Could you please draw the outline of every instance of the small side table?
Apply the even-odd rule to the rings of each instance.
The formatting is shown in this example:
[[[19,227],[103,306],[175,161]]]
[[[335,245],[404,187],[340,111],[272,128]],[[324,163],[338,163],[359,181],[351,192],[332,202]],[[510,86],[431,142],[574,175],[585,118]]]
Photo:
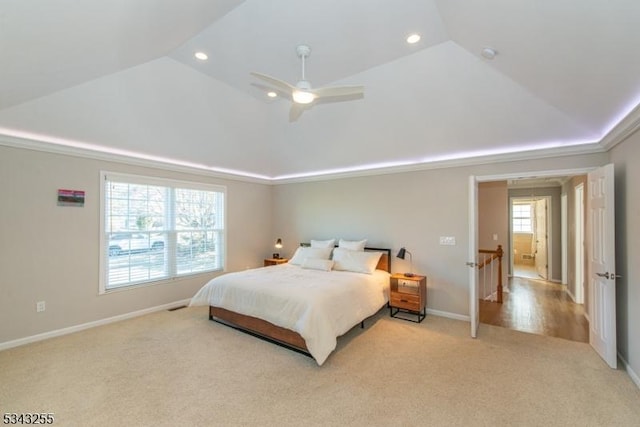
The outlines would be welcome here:
[[[390,279],[390,298],[389,302],[390,316],[418,323],[422,322],[426,316],[426,302],[427,298],[426,289],[426,276],[415,275],[413,276],[406,276],[403,274],[393,274]],[[417,319],[397,315],[400,313],[405,313],[413,316],[417,316]]]
[[[267,258],[269,259],[264,259],[264,267],[271,266],[287,263],[288,261],[288,259],[284,258]]]

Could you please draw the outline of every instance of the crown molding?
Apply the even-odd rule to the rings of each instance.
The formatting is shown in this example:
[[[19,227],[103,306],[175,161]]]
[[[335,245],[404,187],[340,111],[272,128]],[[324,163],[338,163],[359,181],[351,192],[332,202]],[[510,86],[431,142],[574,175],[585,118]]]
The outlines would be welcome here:
[[[474,156],[455,159],[417,162],[407,162],[401,165],[376,167],[364,167],[358,170],[344,171],[312,172],[308,175],[297,177],[271,177],[247,174],[237,171],[231,171],[199,165],[187,163],[182,164],[171,159],[153,159],[138,157],[134,153],[127,155],[49,142],[23,137],[19,137],[0,133],[0,146],[5,146],[112,162],[203,176],[214,178],[271,185],[333,180],[348,178],[390,174],[445,168],[459,167],[516,161],[540,159],[554,157],[599,153],[608,151],[599,143],[592,143],[534,150],[518,151],[498,154]]]
[[[639,104],[628,114],[605,135],[599,142],[602,147],[607,151],[625,140],[640,128],[640,104]]]
[[[274,178],[272,182],[274,185],[331,180],[357,177],[401,173],[446,168],[460,167],[517,161],[541,159],[545,158],[602,153],[607,151],[598,142],[587,144],[553,148],[496,154],[430,162],[418,162],[406,165],[364,169],[356,171],[321,174],[289,178]]]
[[[84,158],[88,159],[105,161],[164,170],[203,176],[214,178],[264,184],[271,184],[271,179],[266,177],[243,175],[239,172],[226,171],[205,166],[186,163],[181,164],[170,159],[151,159],[129,155],[112,153],[86,148],[75,147],[27,138],[13,136],[0,133],[0,146],[6,146],[11,147]]]

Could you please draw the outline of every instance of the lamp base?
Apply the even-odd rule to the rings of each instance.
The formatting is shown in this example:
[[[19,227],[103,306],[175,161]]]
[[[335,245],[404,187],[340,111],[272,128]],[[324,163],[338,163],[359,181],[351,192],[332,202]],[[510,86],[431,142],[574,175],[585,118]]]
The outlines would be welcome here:
[[[413,273],[404,273],[404,276],[407,277],[413,277],[416,275]]]

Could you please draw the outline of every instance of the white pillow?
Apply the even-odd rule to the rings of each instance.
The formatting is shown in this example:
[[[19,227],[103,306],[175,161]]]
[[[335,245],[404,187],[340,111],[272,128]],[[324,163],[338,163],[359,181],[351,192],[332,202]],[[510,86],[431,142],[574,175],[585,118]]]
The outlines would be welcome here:
[[[314,248],[333,248],[335,245],[335,239],[332,239],[328,240],[311,240],[310,242],[310,246]]]
[[[350,250],[342,248],[336,248],[333,255],[334,267],[333,265],[334,270],[348,271],[361,273],[372,274],[375,270],[382,253],[371,251],[370,252]]]
[[[367,239],[362,240],[358,241],[349,241],[341,239],[339,241],[339,248],[341,248],[358,251],[364,251],[365,245],[366,245]]]
[[[301,266],[302,268],[326,271],[331,271],[335,262],[331,260],[320,259],[314,258],[306,258],[303,262]]]
[[[298,247],[293,257],[288,263],[296,265],[301,265],[308,258],[313,258],[329,260],[331,253],[333,248],[320,248],[302,247]]]

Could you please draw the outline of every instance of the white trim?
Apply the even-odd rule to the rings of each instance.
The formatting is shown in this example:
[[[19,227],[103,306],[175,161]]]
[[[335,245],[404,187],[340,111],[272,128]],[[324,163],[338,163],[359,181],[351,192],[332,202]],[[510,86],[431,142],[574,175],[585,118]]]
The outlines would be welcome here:
[[[628,114],[612,129],[601,139],[599,143],[605,150],[609,150],[632,135],[634,132],[640,128],[640,103]]]
[[[586,189],[584,183],[580,183],[573,187],[574,217],[574,275],[575,302],[579,304],[584,304],[585,298],[585,291],[588,280],[585,273],[586,272],[585,257],[586,253],[585,242],[587,237],[585,207],[585,195]]]
[[[427,314],[446,318],[468,322],[470,321],[470,317],[466,315],[462,315],[460,314],[443,311],[432,309],[426,309]]]
[[[128,313],[73,326],[26,337],[6,342],[0,343],[0,351],[24,345],[31,343],[77,332],[99,326],[101,326],[133,318],[152,313],[182,306],[189,305],[190,299],[186,299]]]
[[[501,162],[538,159],[586,154],[602,153],[608,151],[597,142],[561,147],[511,152],[486,155],[481,154],[455,159],[440,160],[436,159],[408,160],[401,165],[383,166],[369,165],[355,166],[350,170],[313,171],[301,176],[286,175],[271,177],[243,171],[239,171],[165,158],[149,156],[139,153],[125,151],[119,152],[108,152],[109,148],[84,144],[73,146],[38,139],[1,133],[0,128],[0,145],[4,146],[105,161],[218,178],[240,181],[275,185],[315,181],[322,181],[354,177],[390,174],[455,167],[491,164]]]
[[[479,304],[478,297],[479,293],[478,284],[479,273],[477,268],[478,240],[478,195],[478,180],[475,175],[469,176],[468,195],[468,230],[468,260],[466,264],[469,270],[469,310],[470,336],[476,339],[479,326]]]
[[[250,174],[243,175],[241,171],[227,171],[203,165],[198,165],[185,162],[180,162],[170,159],[152,159],[139,157],[132,153],[127,155],[112,153],[84,148],[73,147],[25,138],[21,138],[0,133],[0,146],[6,146],[10,147],[70,156],[118,163],[184,173],[202,176],[240,181],[266,184],[270,183],[270,177]]]
[[[404,165],[375,168],[365,168],[361,170],[337,172],[318,173],[309,173],[308,176],[290,177],[285,176],[272,178],[271,183],[275,185],[293,183],[323,181],[347,178],[400,173],[447,168],[480,165],[485,165],[504,162],[541,159],[554,157],[575,156],[575,155],[601,153],[606,152],[598,143],[584,145],[547,149],[534,150],[511,153],[488,155],[446,160],[418,162],[408,162]],[[549,175],[533,174],[529,177],[540,176],[553,176]],[[522,175],[514,174],[512,178],[522,177]],[[487,181],[493,181],[501,179],[490,179]]]
[[[568,284],[568,196],[566,192],[561,194],[561,282],[564,286]]]
[[[535,171],[507,173],[503,174],[491,175],[476,176],[477,182],[483,182],[502,181],[512,179],[553,177],[560,176],[572,176],[585,175],[599,168],[595,166],[593,167],[588,167],[569,169]]]
[[[640,376],[633,370],[629,364],[619,352],[618,353],[618,357],[624,366],[626,372],[634,383],[640,390]]]

